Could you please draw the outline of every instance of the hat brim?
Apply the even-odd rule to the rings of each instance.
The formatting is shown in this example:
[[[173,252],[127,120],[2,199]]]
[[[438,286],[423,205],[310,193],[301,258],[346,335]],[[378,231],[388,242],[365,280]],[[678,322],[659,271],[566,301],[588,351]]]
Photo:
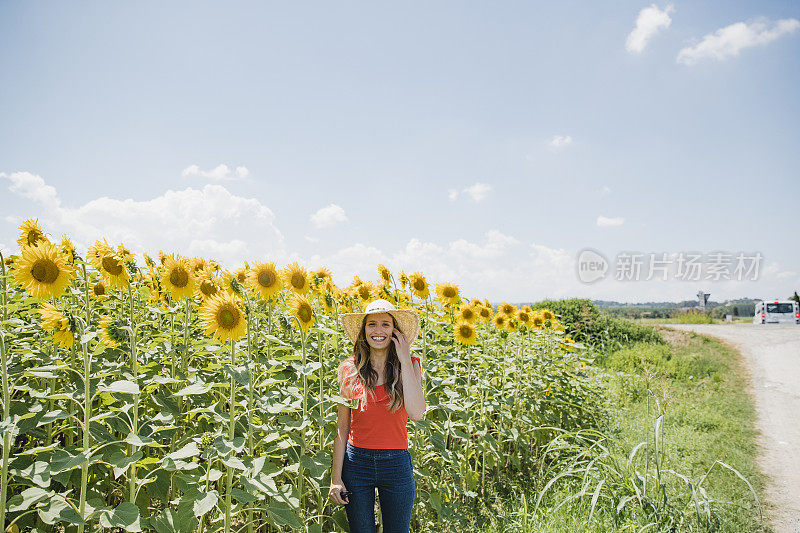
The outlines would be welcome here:
[[[369,314],[374,314],[387,313],[393,316],[398,328],[406,337],[410,345],[418,338],[420,330],[420,320],[419,316],[415,310],[407,309],[395,309],[393,310],[378,310],[371,312],[351,313],[347,313],[340,315],[340,321],[345,332],[351,342],[355,344],[362,326],[364,318]]]

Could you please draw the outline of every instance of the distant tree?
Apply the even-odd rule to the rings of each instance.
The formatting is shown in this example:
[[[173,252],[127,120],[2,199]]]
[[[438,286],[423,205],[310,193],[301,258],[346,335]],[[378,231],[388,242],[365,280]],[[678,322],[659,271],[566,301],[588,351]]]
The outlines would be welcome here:
[[[738,317],[739,315],[739,313],[738,306],[733,306],[733,316]]]
[[[796,290],[793,295],[794,296],[789,297],[790,300],[793,300],[799,304],[800,304],[800,296]]]

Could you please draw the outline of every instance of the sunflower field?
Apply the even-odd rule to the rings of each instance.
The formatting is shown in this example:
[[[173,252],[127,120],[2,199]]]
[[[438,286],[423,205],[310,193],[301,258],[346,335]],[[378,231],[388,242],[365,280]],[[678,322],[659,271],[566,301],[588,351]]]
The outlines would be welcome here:
[[[413,531],[457,530],[487,491],[525,473],[557,431],[590,426],[600,417],[596,391],[585,372],[584,348],[571,340],[553,312],[466,298],[453,282],[430,286],[424,273],[393,273],[380,264],[376,282],[354,279],[348,287],[337,287],[325,267],[310,271],[295,263],[279,268],[272,262],[255,260],[228,272],[211,259],[161,253],[139,262],[123,245],[99,240],[80,258],[68,237],[53,242],[34,219],[20,226],[19,253],[0,261],[0,353],[2,361],[2,465],[0,511],[6,531],[79,531],[108,527],[128,531],[185,532],[321,531],[348,530],[343,508],[327,500],[338,404],[349,405],[338,395],[337,366],[353,350],[339,325],[339,314],[360,310],[371,299],[383,298],[421,313],[422,333],[411,350],[422,357],[426,410],[424,419],[409,424],[409,440],[418,487],[412,527]]]

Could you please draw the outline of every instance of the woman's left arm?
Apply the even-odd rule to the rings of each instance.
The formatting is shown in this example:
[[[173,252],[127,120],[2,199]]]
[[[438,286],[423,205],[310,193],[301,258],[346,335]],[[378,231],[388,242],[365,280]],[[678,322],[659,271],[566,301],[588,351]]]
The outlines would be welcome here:
[[[410,354],[410,345],[403,333],[396,329],[394,330],[395,336],[393,339],[401,366],[401,377],[403,385],[404,403],[405,409],[410,419],[415,420],[419,420],[423,418],[426,409],[426,405],[421,380],[421,368],[413,364]]]

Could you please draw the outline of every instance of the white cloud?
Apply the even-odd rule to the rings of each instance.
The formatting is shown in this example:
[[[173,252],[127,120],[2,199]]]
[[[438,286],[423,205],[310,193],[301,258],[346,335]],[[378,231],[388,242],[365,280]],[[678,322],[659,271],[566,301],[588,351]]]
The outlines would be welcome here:
[[[663,10],[659,9],[654,3],[648,7],[641,9],[637,18],[635,27],[628,36],[626,42],[626,48],[629,52],[638,54],[642,53],[649,40],[660,31],[669,27],[671,23],[670,13],[674,12],[674,7],[670,4]]]
[[[599,227],[615,227],[623,225],[625,219],[622,217],[610,217],[598,216],[595,224]]]
[[[249,177],[250,173],[246,166],[237,166],[233,172],[227,165],[221,164],[210,170],[201,170],[198,165],[193,164],[183,169],[181,175],[185,178],[204,178],[214,182],[231,181],[238,179],[243,179]]]
[[[452,202],[456,201],[459,195],[464,194],[468,196],[470,200],[477,203],[483,201],[494,188],[489,184],[481,182],[476,182],[476,183],[460,191],[456,189],[448,189],[448,199]]]
[[[534,293],[541,296],[566,296],[580,288],[575,276],[572,256],[566,250],[522,243],[518,239],[492,229],[476,241],[462,239],[442,244],[411,238],[402,249],[387,251],[360,243],[343,248],[327,256],[317,255],[312,257],[308,264],[325,265],[330,269],[337,284],[348,285],[355,274],[364,279],[376,279],[376,264],[386,264],[394,273],[402,269],[407,273],[422,271],[432,285],[445,281],[457,283],[465,296],[514,301],[533,298]]]
[[[212,257],[228,265],[240,264],[245,258],[266,257],[279,261],[287,257],[281,232],[276,228],[272,211],[256,199],[236,196],[220,185],[209,184],[200,189],[189,188],[179,191],[168,190],[162,195],[148,200],[116,199],[104,197],[92,200],[76,208],[62,206],[56,190],[39,177],[26,173],[17,173],[16,178],[6,177],[12,181],[10,190],[21,197],[29,199],[41,206],[40,222],[45,230],[69,234],[80,250],[84,250],[98,238],[105,238],[114,243],[122,242],[134,252],[156,252],[160,250],[185,254],[200,254]]]
[[[556,135],[548,142],[548,146],[552,149],[556,150],[564,148],[572,144],[573,140],[571,136]]]
[[[9,175],[5,173],[0,173],[0,178],[9,180],[11,184],[7,189],[24,198],[32,200],[46,208],[51,209],[57,209],[60,205],[60,200],[57,195],[55,188],[46,184],[44,180],[39,176],[28,172],[16,172]]]
[[[475,202],[479,202],[485,199],[492,190],[492,186],[486,183],[478,182],[467,188],[462,191],[464,193],[468,195]]]
[[[744,22],[738,22],[717,30],[712,34],[706,34],[699,43],[681,49],[675,61],[687,65],[693,65],[704,59],[722,60],[728,58],[738,56],[741,50],[758,45],[764,45],[775,40],[783,35],[791,33],[800,28],[800,22],[796,19],[781,19],[769,27],[766,21],[761,20],[748,24]]]
[[[310,217],[311,223],[317,228],[324,228],[333,226],[347,221],[347,217],[344,209],[338,205],[334,204],[329,205],[320,209]]]

